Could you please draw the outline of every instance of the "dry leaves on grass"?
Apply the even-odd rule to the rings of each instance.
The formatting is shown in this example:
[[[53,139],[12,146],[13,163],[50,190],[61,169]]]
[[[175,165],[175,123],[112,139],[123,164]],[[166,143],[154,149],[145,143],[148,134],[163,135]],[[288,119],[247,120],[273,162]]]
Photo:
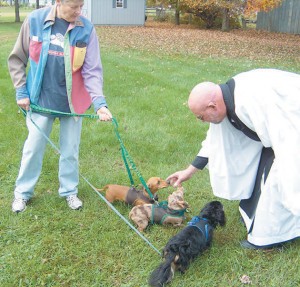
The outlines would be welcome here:
[[[244,284],[251,284],[252,282],[249,276],[247,275],[243,275],[240,279],[241,283]]]
[[[247,58],[251,60],[262,60],[270,62],[281,60],[300,61],[300,36],[296,35],[280,33],[273,33],[251,29],[247,30],[233,30],[229,32],[223,32],[216,30],[201,30],[185,25],[176,26],[171,24],[161,23],[149,22],[143,27],[117,27],[113,26],[107,27],[97,27],[102,46],[120,48],[120,49],[129,48],[137,49],[154,53],[198,55],[202,57],[217,57],[240,58]]]

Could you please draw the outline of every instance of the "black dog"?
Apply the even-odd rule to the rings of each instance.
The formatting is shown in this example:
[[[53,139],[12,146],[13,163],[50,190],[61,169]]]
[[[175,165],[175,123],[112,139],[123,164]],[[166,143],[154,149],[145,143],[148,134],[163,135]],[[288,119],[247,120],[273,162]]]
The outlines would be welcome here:
[[[205,205],[205,206],[200,212],[199,216],[193,217],[186,227],[179,232],[178,234],[171,238],[164,248],[163,253],[164,262],[156,269],[152,273],[149,280],[149,284],[152,286],[158,287],[170,282],[173,278],[176,270],[184,273],[192,260],[196,258],[199,254],[208,248],[212,242],[213,230],[217,225],[224,226],[226,222],[225,214],[223,209],[223,205],[218,201],[212,201]]]

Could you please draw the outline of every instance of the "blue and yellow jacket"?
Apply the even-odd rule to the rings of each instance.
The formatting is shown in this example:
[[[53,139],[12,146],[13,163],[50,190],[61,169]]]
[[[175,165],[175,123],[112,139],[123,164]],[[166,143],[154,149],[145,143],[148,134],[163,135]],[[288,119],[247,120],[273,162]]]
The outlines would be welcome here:
[[[96,111],[103,106],[107,106],[103,91],[103,79],[99,45],[98,40],[94,26],[87,18],[80,16],[77,21],[69,25],[64,41],[64,55],[66,84],[69,104],[71,112],[80,114],[85,112],[90,106],[92,102]],[[30,103],[37,104],[41,90],[42,81],[49,50],[50,42],[51,28],[55,21],[56,9],[56,4],[54,6],[36,10],[29,14],[22,26],[16,43],[8,59],[8,64],[10,73],[16,92],[16,99],[30,98]],[[26,68],[29,62],[28,74]]]

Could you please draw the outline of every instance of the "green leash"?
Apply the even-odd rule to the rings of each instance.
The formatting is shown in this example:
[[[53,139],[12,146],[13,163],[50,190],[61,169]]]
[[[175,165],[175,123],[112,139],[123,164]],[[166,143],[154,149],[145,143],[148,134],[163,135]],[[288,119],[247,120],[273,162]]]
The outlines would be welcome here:
[[[53,115],[60,115],[72,117],[81,117],[95,119],[99,119],[99,116],[94,114],[83,114],[69,113],[56,111],[49,109],[44,108],[37,105],[31,103],[30,106],[31,111],[38,112],[36,113],[41,113]]]
[[[134,182],[132,176],[127,160],[130,162],[131,168],[135,171],[138,176],[140,181],[146,190],[150,198],[156,202],[153,195],[147,185],[141,174],[134,163],[132,159],[128,153],[122,140],[119,133],[118,128],[118,124],[116,120],[116,119],[113,118],[112,121],[114,125],[116,135],[120,144],[122,153],[123,160],[125,164],[126,169],[132,186],[134,185]]]
[[[114,126],[115,133],[120,144],[122,157],[123,159],[126,170],[127,171],[131,186],[134,186],[134,182],[130,168],[128,162],[129,161],[132,169],[135,171],[138,176],[140,181],[146,190],[151,200],[152,199],[155,203],[154,197],[151,192],[141,174],[134,163],[132,159],[127,151],[118,131],[118,124],[116,119],[112,117],[112,122]],[[99,119],[99,116],[94,114],[82,114],[70,113],[60,112],[49,109],[44,108],[34,104],[30,105],[31,110],[35,112],[48,114],[53,115],[59,115],[77,117],[82,117],[94,119]]]
[[[62,113],[47,109],[42,108],[36,105],[31,104],[30,107],[31,108],[28,112],[30,116],[31,121],[35,126],[42,134],[57,153],[61,155],[60,151],[47,135],[40,128],[33,120],[31,116],[32,112],[33,111],[37,112],[41,112],[54,115],[60,115],[64,114],[66,116],[73,116],[86,117],[96,119],[100,118],[96,115],[83,114],[67,113]],[[79,174],[84,180],[98,195],[123,221],[135,232],[155,251],[161,256],[161,252],[139,231],[113,206],[88,180],[86,177],[84,177],[80,172]],[[23,113],[25,117],[27,113],[25,110],[21,109]],[[70,167],[74,167],[72,163],[68,161],[68,163],[72,166]],[[114,121],[116,121],[115,118]]]

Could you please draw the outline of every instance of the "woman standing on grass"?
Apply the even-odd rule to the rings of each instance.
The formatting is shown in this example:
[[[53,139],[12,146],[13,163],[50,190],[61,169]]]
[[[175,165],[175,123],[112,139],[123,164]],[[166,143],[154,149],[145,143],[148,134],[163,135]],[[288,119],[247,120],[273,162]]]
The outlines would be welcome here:
[[[16,99],[19,107],[28,111],[31,103],[57,112],[82,114],[93,104],[96,113],[102,121],[108,121],[112,119],[112,115],[108,109],[103,92],[103,79],[99,45],[95,29],[92,23],[80,14],[84,4],[84,0],[56,0],[55,5],[33,11],[25,20],[22,26],[16,43],[8,59],[9,70],[16,92]],[[15,187],[12,208],[13,212],[21,212],[25,210],[26,205],[33,195],[35,186],[41,172],[44,153],[47,141],[45,137],[50,135],[55,118],[59,119],[60,125],[59,195],[66,199],[70,209],[81,209],[82,201],[77,197],[79,180],[78,161],[82,122],[82,118],[57,115],[47,115],[39,113],[27,113],[26,122],[28,130],[28,136],[24,145],[21,165]],[[26,75],[26,68],[29,62],[30,68]]]

